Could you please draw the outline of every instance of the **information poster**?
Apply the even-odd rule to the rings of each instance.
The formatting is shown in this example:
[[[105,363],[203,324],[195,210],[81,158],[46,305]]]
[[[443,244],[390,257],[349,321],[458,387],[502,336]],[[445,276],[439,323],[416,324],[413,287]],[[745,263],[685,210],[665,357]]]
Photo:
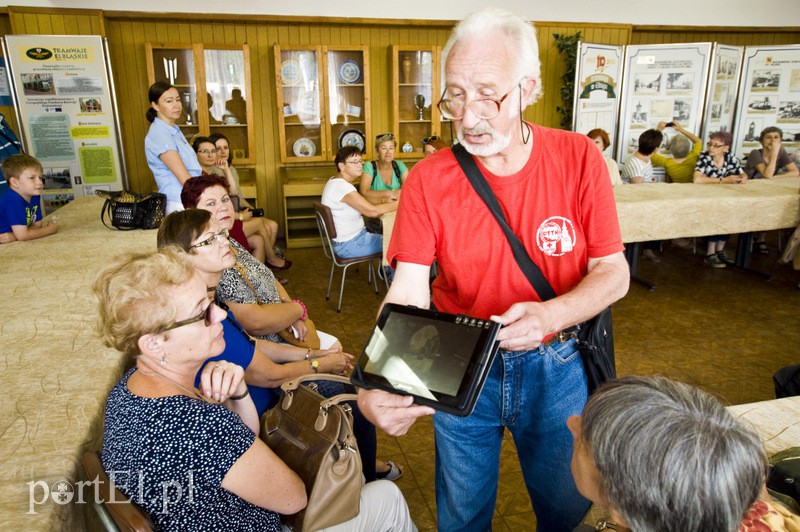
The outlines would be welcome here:
[[[752,150],[761,147],[758,139],[762,130],[769,126],[777,126],[783,130],[783,146],[790,154],[800,148],[800,45],[788,46],[750,47],[745,48],[741,79],[739,90],[740,96],[735,123],[733,153],[742,159],[746,158]]]
[[[712,67],[710,73],[706,99],[707,103],[704,116],[701,138],[707,140],[710,133],[718,131],[732,132],[736,108],[736,104],[742,63],[743,47],[721,45],[717,43],[714,48]]]
[[[23,142],[28,152],[42,162],[45,185],[42,204],[53,207],[69,201],[74,197],[93,194],[95,189],[121,190],[121,167],[112,95],[110,89],[102,38],[98,36],[9,35],[5,37],[12,82],[19,107]]]
[[[691,43],[630,46],[626,47],[621,98],[620,124],[616,158],[621,164],[637,149],[639,136],[647,129],[654,128],[661,122],[677,121],[689,131],[698,132],[701,125],[712,43]],[[671,155],[666,148],[672,135],[678,134],[671,127],[664,130],[664,138],[660,152],[667,157]]]
[[[608,45],[580,42],[578,46],[578,64],[576,70],[574,111],[573,116],[573,131],[585,134],[596,128],[604,129],[609,135],[611,143],[604,154],[611,155],[615,150],[614,140],[616,131],[619,100],[618,94],[622,71],[623,46]]]

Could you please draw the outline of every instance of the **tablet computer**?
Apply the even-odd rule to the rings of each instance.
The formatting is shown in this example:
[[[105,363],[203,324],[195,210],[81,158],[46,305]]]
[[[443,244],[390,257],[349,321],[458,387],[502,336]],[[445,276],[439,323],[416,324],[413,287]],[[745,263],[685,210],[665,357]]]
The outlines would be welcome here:
[[[383,308],[367,344],[355,365],[351,378],[352,384],[368,389],[379,389],[402,395],[412,395],[416,403],[430,406],[438,410],[461,416],[469,415],[473,409],[497,350],[496,336],[501,326],[493,321],[388,303]]]

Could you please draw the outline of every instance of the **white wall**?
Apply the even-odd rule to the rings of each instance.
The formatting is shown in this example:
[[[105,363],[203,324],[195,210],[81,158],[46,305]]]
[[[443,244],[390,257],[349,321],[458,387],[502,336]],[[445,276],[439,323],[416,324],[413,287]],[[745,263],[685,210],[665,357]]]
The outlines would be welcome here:
[[[796,0],[772,0],[768,3],[755,0],[565,0],[498,0],[494,4],[531,20],[554,21],[599,22],[665,25],[732,26],[800,26],[800,2]],[[132,3],[128,0],[13,0],[0,5],[98,9],[128,11],[290,15],[342,17],[456,20],[488,4],[485,0],[442,0],[433,2],[420,0],[181,0],[138,0]]]

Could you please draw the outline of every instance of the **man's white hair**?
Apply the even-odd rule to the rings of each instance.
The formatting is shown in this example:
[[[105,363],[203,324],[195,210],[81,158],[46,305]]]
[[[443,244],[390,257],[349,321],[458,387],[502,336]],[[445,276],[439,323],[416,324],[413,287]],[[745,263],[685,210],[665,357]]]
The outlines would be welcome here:
[[[446,65],[449,53],[456,42],[490,36],[504,36],[511,39],[517,61],[517,65],[512,77],[517,80],[527,78],[535,81],[535,88],[525,105],[533,104],[542,93],[542,88],[537,39],[533,24],[522,19],[516,15],[494,7],[487,7],[469,15],[455,26],[442,52],[442,64]]]

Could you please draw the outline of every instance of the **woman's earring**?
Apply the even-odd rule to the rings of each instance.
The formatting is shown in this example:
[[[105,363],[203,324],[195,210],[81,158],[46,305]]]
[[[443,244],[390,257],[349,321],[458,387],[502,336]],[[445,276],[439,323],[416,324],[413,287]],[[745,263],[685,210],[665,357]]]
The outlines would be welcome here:
[[[162,353],[161,361],[160,359],[160,364],[163,366],[167,365],[167,361],[164,355]]]

